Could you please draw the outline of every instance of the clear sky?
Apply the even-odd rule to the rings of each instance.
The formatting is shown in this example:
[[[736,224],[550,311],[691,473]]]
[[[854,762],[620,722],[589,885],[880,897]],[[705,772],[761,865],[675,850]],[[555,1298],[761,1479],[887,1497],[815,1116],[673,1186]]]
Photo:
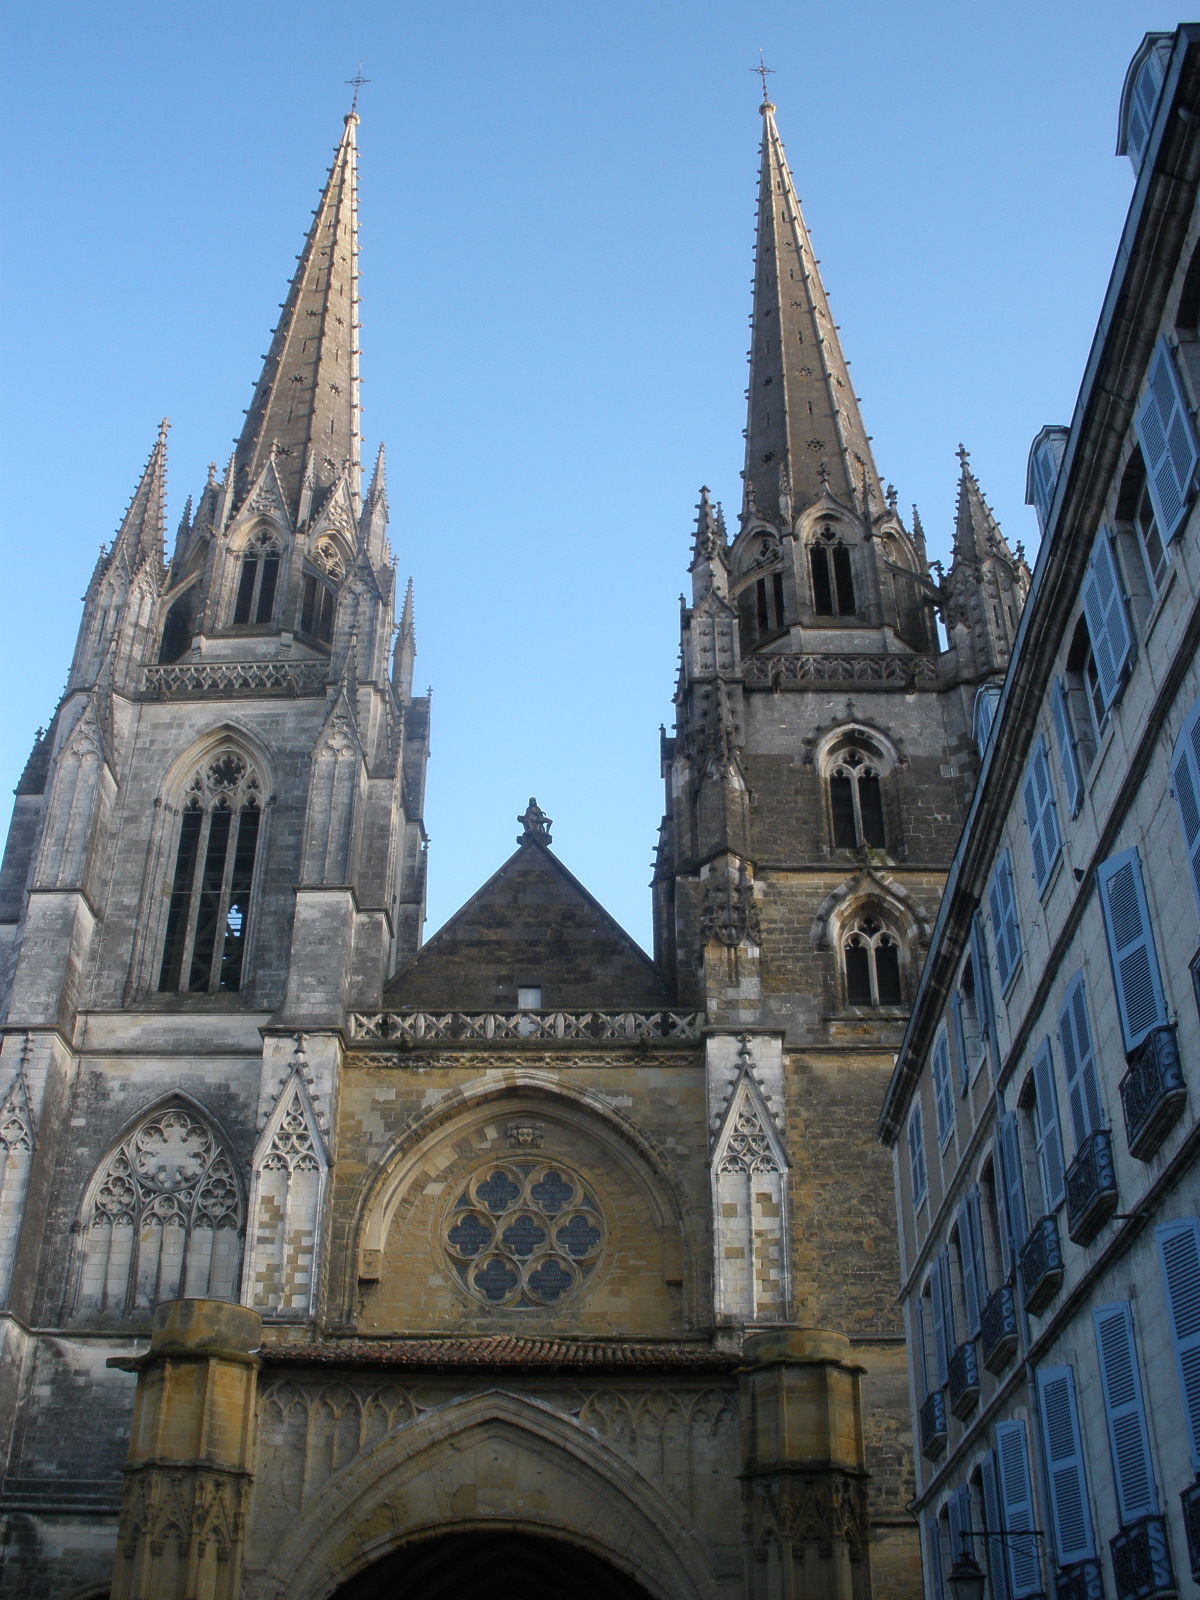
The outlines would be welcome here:
[[[230,451],[350,98],[346,84],[360,64],[364,453],[387,442],[393,539],[401,575],[417,585],[418,687],[433,686],[433,735],[426,814],[431,840],[429,933],[508,856],[530,793],[555,820],[555,851],[642,943],[649,944],[649,873],[661,806],[657,727],[671,724],[679,613],[699,484],[737,512],[758,140],[758,50],[773,69],[771,93],[884,478],[920,508],[933,556],[949,553],[960,439],[1011,542],[1037,540],[1023,491],[1028,442],[1043,423],[1068,421],[1133,183],[1129,163],[1113,156],[1120,84],[1141,34],[1182,20],[1142,0],[784,4],[744,0],[509,1],[358,0],[354,6],[216,1],[190,6],[54,0],[9,11],[5,48],[3,510],[7,556],[0,647],[5,696],[0,781],[6,798],[61,689],[97,547],[112,537],[164,415],[171,417],[171,521]]]

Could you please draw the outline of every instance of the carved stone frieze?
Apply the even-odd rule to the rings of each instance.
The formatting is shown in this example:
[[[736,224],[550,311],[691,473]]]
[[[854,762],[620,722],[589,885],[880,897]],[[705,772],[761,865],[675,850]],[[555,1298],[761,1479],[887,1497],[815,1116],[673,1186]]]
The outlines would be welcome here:
[[[744,1527],[746,1540],[756,1557],[762,1555],[773,1545],[790,1545],[794,1556],[806,1546],[814,1546],[819,1554],[829,1556],[837,1543],[845,1546],[852,1561],[865,1559],[869,1538],[867,1477],[835,1470],[806,1472],[788,1471],[744,1480]]]

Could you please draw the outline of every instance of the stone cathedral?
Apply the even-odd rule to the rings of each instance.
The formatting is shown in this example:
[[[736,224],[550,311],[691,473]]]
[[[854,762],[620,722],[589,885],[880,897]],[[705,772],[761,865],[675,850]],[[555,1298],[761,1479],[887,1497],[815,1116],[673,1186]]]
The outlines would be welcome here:
[[[522,795],[486,799],[522,811],[515,852],[443,928],[424,939],[427,700],[415,694],[412,592],[398,623],[383,450],[364,484],[360,469],[355,113],[346,125],[232,459],[187,507],[168,560],[164,431],[89,586],[65,693],[22,773],[0,886],[4,1029],[0,1068],[0,1590],[18,1600],[295,1600],[584,1596],[610,1600],[857,1600],[919,1593],[890,1174],[874,1125],[977,766],[975,735],[998,691],[1030,574],[998,529],[963,453],[952,566],[930,570],[918,518],[907,528],[877,470],[770,105],[764,103],[744,488],[736,529],[701,490],[654,882],[655,953],[645,955],[553,853],[550,817]]]

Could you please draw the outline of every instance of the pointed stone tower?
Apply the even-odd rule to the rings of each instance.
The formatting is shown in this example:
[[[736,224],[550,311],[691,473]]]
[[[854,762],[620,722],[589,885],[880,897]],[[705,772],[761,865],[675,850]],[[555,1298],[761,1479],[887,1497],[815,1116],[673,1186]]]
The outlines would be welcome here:
[[[964,461],[953,571],[943,587],[931,575],[919,522],[907,529],[879,475],[770,102],[764,103],[742,511],[731,543],[705,488],[693,547],[691,604],[684,607],[675,732],[663,742],[666,803],[656,875],[656,955],[684,998],[707,1014],[717,1318],[745,1330],[779,1327],[757,1347],[787,1364],[787,1383],[771,1391],[776,1442],[748,1465],[747,1516],[765,1593],[863,1594],[867,1559],[886,1593],[904,1592],[916,1560],[906,1523],[905,1360],[895,1301],[899,1270],[892,1241],[890,1175],[872,1147],[874,1126],[978,765],[970,721],[976,686],[1003,673],[1028,572],[1005,544]],[[738,1193],[728,1142],[745,1117],[760,1124],[774,1177]],[[846,1510],[832,1568],[818,1552],[829,1535],[801,1510],[812,1495]],[[800,1406],[842,1417],[857,1445],[839,1458],[822,1432],[807,1433]],[[953,648],[940,646],[934,608],[945,612]],[[804,1581],[793,1591],[791,1562],[803,1563]],[[829,1587],[806,1587],[817,1569]]]

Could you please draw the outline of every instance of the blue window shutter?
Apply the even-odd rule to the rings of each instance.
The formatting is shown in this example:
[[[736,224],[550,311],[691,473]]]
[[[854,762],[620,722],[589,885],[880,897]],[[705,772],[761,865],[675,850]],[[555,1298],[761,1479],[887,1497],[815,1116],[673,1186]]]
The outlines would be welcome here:
[[[1180,817],[1195,890],[1200,901],[1200,704],[1196,704],[1189,714],[1175,746],[1172,762],[1172,787]]]
[[[1200,1220],[1193,1217],[1158,1225],[1156,1231],[1178,1365],[1193,1468],[1200,1473]]]
[[[994,1003],[985,940],[980,916],[977,912],[972,918],[971,929],[972,963],[978,1021],[994,1075],[997,1069],[998,1057],[998,1041],[996,1036]]]
[[[1059,1565],[1064,1566],[1080,1561],[1094,1558],[1095,1554],[1073,1373],[1069,1366],[1041,1369],[1036,1376],[1042,1417],[1042,1432],[1056,1553]]]
[[[1061,677],[1055,679],[1052,694],[1053,717],[1060,758],[1060,766],[1067,792],[1071,816],[1077,815],[1081,805],[1084,792],[1073,728],[1067,703],[1065,686]]]
[[[954,1346],[954,1338],[948,1260],[945,1251],[934,1260],[931,1276],[931,1283],[936,1369],[936,1387],[947,1383],[949,1358]]]
[[[1131,1052],[1151,1030],[1167,1021],[1163,990],[1138,853],[1135,847],[1100,864],[1098,875],[1108,945],[1126,1050]]]
[[[1048,1211],[1056,1209],[1065,1197],[1065,1167],[1051,1049],[1048,1038],[1042,1041],[1033,1063],[1038,1160],[1042,1178],[1044,1203]]]
[[[988,895],[998,970],[1003,991],[1007,990],[1020,961],[1021,946],[1010,852],[1006,848],[999,857],[992,878]]]
[[[1134,643],[1109,530],[1103,526],[1097,533],[1082,590],[1083,604],[1092,651],[1105,709],[1109,709],[1119,696],[1134,655]]]
[[[975,1246],[970,1194],[959,1207],[958,1219],[959,1252],[962,1270],[963,1286],[963,1298],[967,1325],[964,1331],[969,1336],[973,1336],[978,1330],[980,1322],[980,1294],[977,1273],[978,1252]]]
[[[980,1471],[982,1489],[984,1524],[987,1529],[998,1532],[1003,1530],[1004,1523],[995,1453],[989,1450],[982,1459]],[[1003,1542],[997,1538],[987,1538],[986,1543],[986,1564],[994,1600],[1010,1600],[1008,1566]]]
[[[1035,878],[1040,892],[1045,888],[1062,846],[1044,737],[1039,737],[1033,748],[1023,785],[1023,799],[1026,821],[1031,843]]]
[[[920,1102],[915,1102],[910,1115],[908,1127],[908,1141],[913,1205],[916,1210],[925,1198],[927,1188],[927,1180],[924,1145],[922,1112]]]
[[[949,1045],[946,1032],[943,1028],[938,1033],[932,1053],[932,1071],[939,1144],[944,1146],[953,1127],[954,1117],[954,1100],[949,1053]]]
[[[1106,1124],[1094,1053],[1083,974],[1078,972],[1068,986],[1058,1021],[1058,1035],[1063,1053],[1071,1117],[1076,1149],[1094,1132]]]
[[[971,1063],[968,1058],[967,1039],[964,1018],[964,1004],[961,990],[957,989],[953,993],[951,1006],[954,1043],[954,1054],[957,1060],[960,1095],[965,1096],[969,1092]]]
[[[926,1568],[933,1600],[945,1600],[940,1531],[937,1516],[927,1515],[924,1524],[924,1539],[926,1558]]]
[[[975,1186],[968,1193],[966,1203],[972,1231],[972,1242],[975,1266],[974,1271],[980,1311],[988,1299],[989,1287],[982,1208],[982,1199],[979,1187]]]
[[[1037,1539],[1011,1538],[1011,1533],[1032,1531],[1038,1527],[1034,1506],[1024,1422],[1017,1419],[997,1423],[995,1429],[996,1458],[1003,1515],[1002,1528],[1011,1532],[1006,1544],[1010,1589],[1013,1600],[1020,1600],[1042,1592],[1042,1576]]]
[[[1167,337],[1161,335],[1149,367],[1146,391],[1136,413],[1136,427],[1147,474],[1147,482],[1158,528],[1165,542],[1175,536],[1182,527],[1195,477],[1200,454],[1186,396]]]
[[[948,1498],[947,1507],[949,1534],[949,1560],[952,1567],[964,1552],[964,1543],[967,1554],[972,1552],[972,1540],[963,1541],[962,1534],[971,1529],[970,1485],[963,1485]]]
[[[1120,1302],[1096,1308],[1094,1317],[1101,1381],[1105,1404],[1112,1461],[1121,1521],[1125,1525],[1159,1510],[1130,1303]]]
[[[1028,1233],[1028,1222],[1025,1198],[1017,1116],[1009,1111],[1001,1117],[997,1131],[996,1151],[1004,1202],[1004,1213],[1010,1250],[1010,1258],[1014,1263]]]

